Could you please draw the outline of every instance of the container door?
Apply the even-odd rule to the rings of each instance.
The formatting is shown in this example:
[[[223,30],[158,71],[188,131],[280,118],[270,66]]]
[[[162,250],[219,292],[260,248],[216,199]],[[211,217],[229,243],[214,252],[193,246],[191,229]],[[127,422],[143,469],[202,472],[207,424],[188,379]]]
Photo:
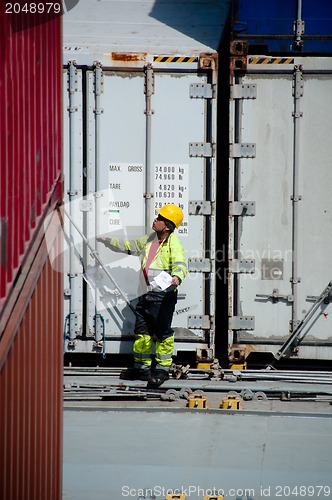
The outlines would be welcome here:
[[[299,202],[298,229],[297,233],[298,241],[298,274],[300,281],[298,287],[297,320],[300,320],[312,310],[323,291],[332,280],[332,234],[330,230],[332,222],[331,200],[332,186],[331,154],[330,147],[332,124],[332,68],[331,59],[312,59],[302,64],[303,92],[300,103],[300,110],[303,116],[300,121],[299,142],[299,194],[301,198]],[[298,355],[304,358],[323,360],[332,358],[332,341],[331,328],[332,314],[331,295],[328,295],[307,323],[303,331],[304,338],[300,345]]]
[[[207,85],[207,75],[155,73],[155,93],[153,97],[153,107],[155,111],[153,117],[151,158],[154,174],[154,201],[150,218],[164,203],[175,203],[181,207],[185,215],[184,221],[178,232],[185,249],[190,271],[180,288],[178,302],[174,317],[173,325],[177,342],[189,342],[181,346],[186,350],[197,350],[197,342],[203,342],[205,347],[213,347],[213,342],[210,317],[213,312],[214,294],[210,287],[214,280],[214,273],[211,267],[212,257],[211,242],[214,238],[211,204],[206,200],[211,200],[211,186],[214,181],[214,159],[211,152],[204,158],[202,149],[207,141],[207,124],[212,118],[208,114],[208,100],[198,97],[194,89],[203,88]],[[207,202],[204,210],[202,202]]]
[[[210,257],[214,249],[214,235],[212,207],[213,185],[215,179],[212,141],[211,108],[202,88],[208,81],[208,74],[159,72],[148,69],[129,71],[105,71],[97,67],[86,72],[86,93],[84,100],[86,108],[85,139],[86,162],[84,166],[84,201],[81,207],[83,231],[113,277],[113,282],[96,263],[90,252],[86,252],[82,299],[85,310],[85,323],[82,327],[83,335],[75,349],[84,351],[131,352],[135,316],[126,303],[127,299],[134,306],[139,294],[141,278],[140,261],[137,257],[111,251],[95,241],[95,235],[107,235],[131,240],[152,231],[151,226],[158,209],[166,203],[175,203],[183,209],[185,216],[184,222],[178,234],[184,245],[191,272],[181,286],[173,324],[176,334],[176,350],[212,349],[213,342],[210,318],[214,305],[214,276]],[[199,86],[198,95],[192,88]],[[204,278],[208,272],[209,280]]]
[[[331,71],[323,65],[318,72],[319,60],[302,59],[298,65],[294,59],[267,58],[263,68],[261,58],[250,56],[247,74],[234,79],[231,107],[233,130],[232,129],[230,200],[230,293],[232,298],[229,314],[233,359],[242,358],[251,351],[269,350],[275,353],[303,319],[330,280],[328,272],[330,262],[331,234],[325,229],[332,222],[329,200],[332,177],[329,165],[328,131],[332,124],[329,110],[332,102]],[[291,354],[314,359],[321,356],[317,347],[322,344],[327,348],[330,328],[327,319],[330,306],[324,303],[305,328],[306,334],[299,349],[293,350]]]
[[[88,258],[87,264],[88,284],[85,290],[87,307],[87,336],[92,342],[84,344],[88,351],[103,349],[109,352],[126,352],[131,349],[125,339],[132,334],[135,317],[125,301],[136,302],[140,277],[140,263],[137,257],[111,251],[95,241],[95,235],[105,235],[122,239],[134,239],[144,233],[144,197],[145,175],[144,171],[145,153],[145,117],[144,72],[127,73],[103,72],[97,68],[87,73],[87,148],[88,154],[86,190],[90,205],[86,215],[87,232],[97,249],[102,260],[114,279],[113,283],[100,266],[95,266],[94,258]]]

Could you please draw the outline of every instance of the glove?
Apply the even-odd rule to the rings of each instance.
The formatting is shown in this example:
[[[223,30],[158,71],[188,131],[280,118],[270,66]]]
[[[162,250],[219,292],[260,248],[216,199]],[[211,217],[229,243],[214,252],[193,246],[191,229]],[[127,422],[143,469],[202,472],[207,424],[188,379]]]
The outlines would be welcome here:
[[[105,246],[106,244],[106,243],[108,240],[108,238],[102,236],[98,236],[96,239],[96,241],[104,244]]]

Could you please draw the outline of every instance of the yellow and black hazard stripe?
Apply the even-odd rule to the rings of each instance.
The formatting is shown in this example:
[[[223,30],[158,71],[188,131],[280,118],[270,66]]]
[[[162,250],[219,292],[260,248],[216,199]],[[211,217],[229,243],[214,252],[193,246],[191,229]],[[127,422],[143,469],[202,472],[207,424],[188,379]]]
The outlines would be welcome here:
[[[164,63],[193,63],[198,61],[198,57],[194,57],[176,56],[154,56],[153,62]]]
[[[285,58],[279,57],[275,58],[269,57],[250,57],[248,63],[251,64],[263,65],[268,64],[294,64],[294,58]]]

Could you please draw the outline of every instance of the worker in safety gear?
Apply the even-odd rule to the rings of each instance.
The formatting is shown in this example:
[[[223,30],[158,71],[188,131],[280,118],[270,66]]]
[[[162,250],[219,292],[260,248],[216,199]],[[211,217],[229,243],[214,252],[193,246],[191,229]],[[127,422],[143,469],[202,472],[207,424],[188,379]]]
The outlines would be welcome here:
[[[98,237],[97,241],[101,242],[107,247],[113,250],[141,256],[142,260],[142,269],[145,281],[148,287],[143,295],[139,297],[136,307],[136,319],[134,331],[135,338],[133,347],[134,361],[134,367],[122,372],[120,378],[130,380],[148,380],[148,386],[158,387],[169,378],[169,372],[172,362],[172,356],[174,349],[174,332],[171,326],[174,311],[177,300],[177,289],[186,276],[187,272],[183,246],[178,237],[174,234],[174,230],[180,226],[183,220],[183,212],[177,205],[167,204],[158,211],[158,216],[153,220],[152,228],[154,232],[132,241],[114,238]],[[156,286],[154,280],[162,271],[166,271],[171,277],[171,284],[164,290]],[[152,353],[153,341],[155,341],[155,354],[156,366],[152,370]]]

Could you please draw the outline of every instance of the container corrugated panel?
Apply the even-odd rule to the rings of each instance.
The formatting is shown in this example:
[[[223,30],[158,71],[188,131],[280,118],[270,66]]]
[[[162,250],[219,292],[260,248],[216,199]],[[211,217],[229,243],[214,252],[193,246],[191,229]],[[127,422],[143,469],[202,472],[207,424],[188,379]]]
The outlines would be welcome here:
[[[61,19],[49,13],[48,18],[39,13],[30,14],[23,10],[31,7],[29,3],[16,2],[15,4],[2,2],[0,9],[0,35],[2,62],[0,70],[0,121],[1,139],[0,143],[1,163],[0,177],[1,197],[1,219],[0,234],[1,238],[0,327],[0,441],[0,497],[13,500],[22,499],[60,499],[62,476],[61,458],[62,426],[62,285],[61,258],[57,263],[56,271],[48,257],[48,247],[60,254],[61,241],[59,219],[53,210],[62,199],[61,60]],[[12,14],[6,14],[4,10],[12,10]]]
[[[0,182],[1,188],[0,211],[0,235],[1,239],[0,252],[0,307],[4,303],[10,292],[31,239],[61,175],[61,151],[60,147],[61,135],[60,123],[61,117],[61,80],[59,76],[59,68],[61,64],[61,17],[52,18],[52,14],[31,14],[19,9],[24,7],[24,3],[3,3],[0,8],[0,35],[2,62],[0,69],[0,127],[1,159]]]
[[[109,2],[105,3],[81,1],[75,10],[64,18],[64,120],[65,174],[68,211],[94,247],[96,235],[104,234],[132,239],[151,231],[151,225],[159,207],[170,202],[179,205],[185,213],[184,222],[178,233],[184,245],[190,271],[180,288],[173,324],[175,330],[176,350],[205,351],[214,356],[215,262],[216,122],[218,48],[229,11],[230,2],[152,2]],[[68,223],[66,227],[69,256],[65,289],[66,330],[69,350],[79,352],[129,352],[131,347],[134,317],[118,289],[95,264],[76,229]],[[109,268],[119,286],[134,304],[137,292],[140,266],[137,258],[112,252],[97,244],[100,257]]]
[[[278,52],[282,54],[290,52],[305,53],[332,53],[332,3],[325,0],[318,0],[314,2],[307,0],[300,1],[294,0],[275,0],[267,2],[263,0],[248,1],[244,0],[235,0],[233,4],[232,28],[234,38],[247,41],[249,45],[253,45],[252,53]]]
[[[62,303],[63,284],[62,273],[54,270],[48,257],[43,229],[34,243],[37,249],[29,255],[23,268],[17,284],[21,289],[21,293],[12,308],[5,324],[3,319],[1,325],[2,335],[0,345],[0,431],[1,436],[0,459],[0,497],[7,500],[27,499],[58,500],[62,497],[62,361],[63,344],[62,339]],[[56,218],[52,231],[47,233],[48,243],[60,251],[62,243],[62,233]]]

